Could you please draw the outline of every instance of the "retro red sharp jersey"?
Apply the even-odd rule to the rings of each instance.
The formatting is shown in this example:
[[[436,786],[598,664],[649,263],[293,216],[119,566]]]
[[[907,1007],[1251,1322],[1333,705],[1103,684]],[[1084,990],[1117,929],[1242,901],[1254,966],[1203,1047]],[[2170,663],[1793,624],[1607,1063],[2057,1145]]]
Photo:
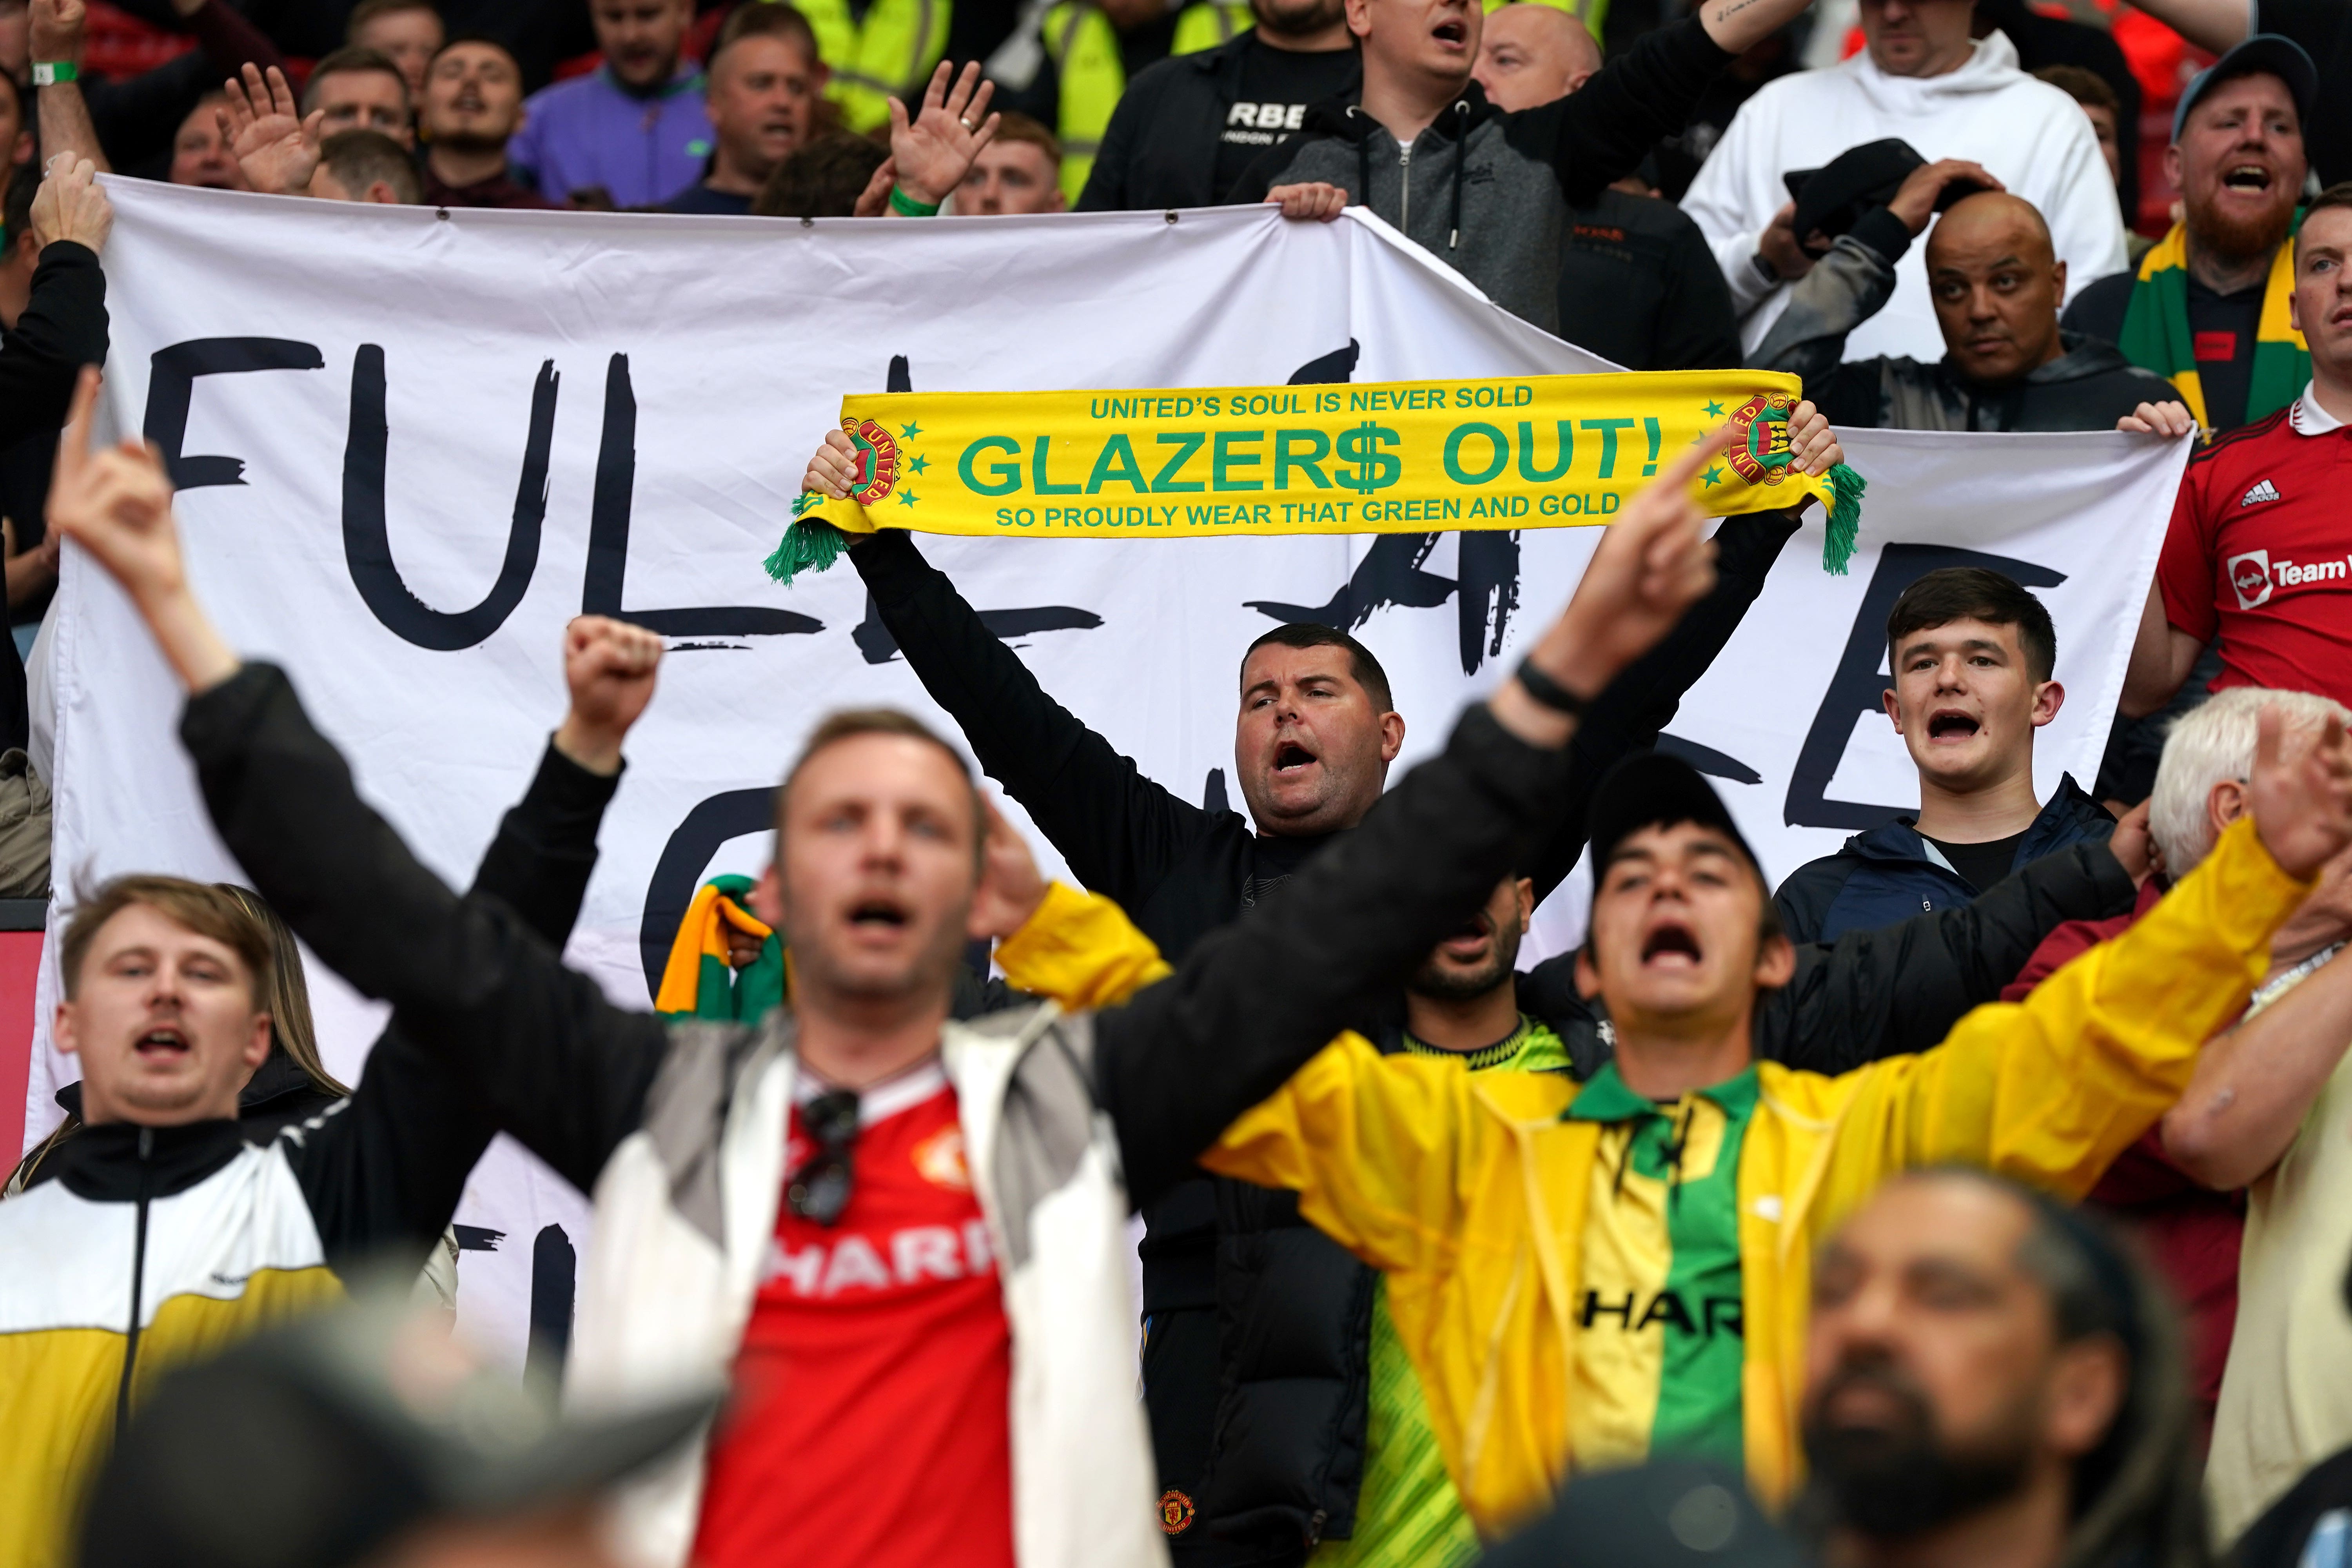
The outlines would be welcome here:
[[[989,1237],[965,1163],[956,1096],[937,1064],[864,1094],[854,1160],[855,1189],[839,1223],[828,1227],[797,1217],[783,1205],[737,1364],[737,1404],[711,1454],[695,1562],[708,1568],[929,1568],[941,1563],[1013,1568],[1009,1413],[1010,1336]],[[812,1152],[796,1106],[792,1120],[787,1177]]]
[[[2247,685],[2315,692],[2352,705],[2352,432],[2320,408],[2308,389],[2290,408],[2219,437],[2192,458],[2181,486],[2157,576],[2170,625],[2210,644],[2218,637],[2223,664],[2213,688]]]

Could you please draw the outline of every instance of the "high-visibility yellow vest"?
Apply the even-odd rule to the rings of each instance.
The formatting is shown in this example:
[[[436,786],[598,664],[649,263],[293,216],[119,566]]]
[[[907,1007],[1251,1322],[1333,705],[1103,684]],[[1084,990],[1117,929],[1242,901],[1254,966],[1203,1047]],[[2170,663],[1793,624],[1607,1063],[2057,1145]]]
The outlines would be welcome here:
[[[1179,13],[1170,54],[1179,56],[1197,52],[1222,45],[1255,25],[1248,5],[1226,0],[1199,0]]]
[[[916,111],[930,74],[944,54],[951,14],[951,0],[873,0],[861,23],[853,16],[847,0],[793,0],[814,30],[821,57],[831,71],[826,95],[836,106],[846,128],[866,133],[888,123],[887,99],[896,96]]]
[[[1075,204],[1087,181],[1114,110],[1127,82],[1117,32],[1101,8],[1088,0],[1060,0],[1046,11],[1041,22],[1042,41],[1056,72],[1059,95],[1055,132],[1063,151],[1059,182],[1067,201]]]
[[[1604,25],[1609,0],[1534,0],[1534,3],[1549,5],[1579,18],[1597,40],[1601,36]],[[1483,0],[1483,8],[1488,14],[1515,0]]]
[[[1083,189],[1126,80],[1118,34],[1099,7],[1087,0],[1062,0],[1048,10],[1042,22],[1043,43],[1055,68],[1060,87],[1056,131],[1064,153],[1059,181],[1067,200],[1075,204]],[[1171,54],[1187,54],[1222,45],[1254,24],[1246,0],[1196,0],[1178,16]]]

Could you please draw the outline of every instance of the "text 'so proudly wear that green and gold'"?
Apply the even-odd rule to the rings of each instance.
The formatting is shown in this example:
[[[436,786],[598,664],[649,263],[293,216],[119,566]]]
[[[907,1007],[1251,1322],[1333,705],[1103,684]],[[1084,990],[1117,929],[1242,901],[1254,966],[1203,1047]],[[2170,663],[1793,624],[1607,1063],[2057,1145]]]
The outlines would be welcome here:
[[[1050,393],[899,393],[845,397],[839,424],[856,447],[857,480],[848,500],[805,492],[794,503],[795,521],[767,567],[781,582],[831,563],[850,535],[888,527],[965,537],[1171,538],[1249,534],[1409,532],[1604,524],[1677,453],[1728,421],[1735,441],[1695,482],[1694,495],[1714,515],[1785,509],[1811,495],[1831,510],[1824,566],[1841,573],[1853,551],[1863,481],[1842,465],[1821,478],[1800,474],[1789,460],[1788,417],[1802,394],[1797,377],[1752,370],[1485,378],[1457,381]]]

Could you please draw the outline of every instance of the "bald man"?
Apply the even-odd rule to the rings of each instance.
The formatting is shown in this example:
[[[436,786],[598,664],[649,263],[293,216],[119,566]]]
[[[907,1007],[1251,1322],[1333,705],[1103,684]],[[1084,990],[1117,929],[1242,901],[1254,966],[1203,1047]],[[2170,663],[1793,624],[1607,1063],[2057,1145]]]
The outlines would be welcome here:
[[[2192,426],[2168,382],[2132,365],[2108,342],[2061,331],[2058,313],[2068,276],[2042,215],[1977,163],[1957,159],[1922,165],[1906,179],[1888,205],[1865,213],[1792,289],[1789,304],[1750,361],[1759,368],[1794,372],[1836,426],[1931,430],[2043,431],[2119,428],[2178,434]],[[1896,262],[1933,220],[1925,255],[1931,300],[1948,353],[1932,365],[1902,356],[1842,362],[1848,335],[1884,307],[1896,285]],[[1987,186],[1935,216],[1936,201],[1954,180]]]
[[[1487,16],[1474,78],[1492,102],[1507,110],[1538,106],[1572,93],[1601,68],[1602,51],[1582,22],[1572,14],[1544,3],[1520,3],[1503,5]]]
[[[1729,291],[1696,224],[1675,206],[1651,196],[1649,183],[1637,174],[1600,193],[1594,201],[1569,207],[1558,292],[1559,336],[1628,370],[1731,368],[1739,363],[1738,329]],[[1491,103],[1507,111],[1532,109],[1574,92],[1602,66],[1601,48],[1577,16],[1545,3],[1506,4],[1486,16],[1474,78]]]

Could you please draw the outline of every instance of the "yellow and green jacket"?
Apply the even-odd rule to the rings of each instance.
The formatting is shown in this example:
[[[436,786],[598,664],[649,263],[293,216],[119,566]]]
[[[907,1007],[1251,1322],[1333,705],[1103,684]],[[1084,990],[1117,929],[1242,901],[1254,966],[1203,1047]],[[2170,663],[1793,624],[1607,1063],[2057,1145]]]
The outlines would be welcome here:
[[[1742,1310],[1741,1418],[1746,1472],[1762,1498],[1785,1500],[1801,1478],[1798,1413],[1813,1249],[1880,1183],[1902,1170],[1953,1162],[1981,1165],[2077,1197],[2185,1089],[2200,1045],[2240,1011],[2264,970],[2269,939],[2310,887],[2281,871],[2244,821],[2145,921],[2059,971],[2023,1003],[1978,1007],[1937,1047],[1832,1078],[1759,1063],[1734,1171]],[[1490,1540],[1540,1510],[1568,1477],[1580,1414],[1573,1405],[1590,1205],[1610,1121],[1570,1115],[1583,1089],[1560,1075],[1467,1074],[1454,1064],[1389,1055],[1353,1034],[1340,1036],[1279,1091],[1234,1122],[1202,1163],[1224,1174],[1298,1191],[1302,1214],[1387,1276],[1389,1310],[1419,1377],[1449,1469],[1473,1520]],[[1008,961],[1011,982],[1038,990]]]

